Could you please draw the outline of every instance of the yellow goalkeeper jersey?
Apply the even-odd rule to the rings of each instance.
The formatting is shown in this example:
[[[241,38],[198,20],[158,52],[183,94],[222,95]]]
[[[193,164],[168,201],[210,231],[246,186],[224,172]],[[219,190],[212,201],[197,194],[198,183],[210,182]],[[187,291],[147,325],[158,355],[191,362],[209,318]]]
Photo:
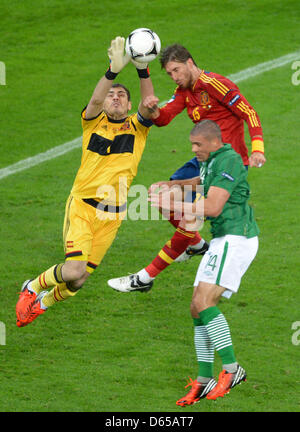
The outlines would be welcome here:
[[[76,176],[71,193],[74,197],[84,199],[94,199],[98,201],[102,201],[107,205],[111,205],[120,206],[126,203],[128,190],[133,179],[136,176],[140,160],[145,147],[146,141],[152,122],[143,118],[139,113],[130,115],[124,119],[118,121],[110,119],[103,111],[97,117],[87,120],[85,118],[85,108],[81,115],[83,134],[82,153],[81,164]]]

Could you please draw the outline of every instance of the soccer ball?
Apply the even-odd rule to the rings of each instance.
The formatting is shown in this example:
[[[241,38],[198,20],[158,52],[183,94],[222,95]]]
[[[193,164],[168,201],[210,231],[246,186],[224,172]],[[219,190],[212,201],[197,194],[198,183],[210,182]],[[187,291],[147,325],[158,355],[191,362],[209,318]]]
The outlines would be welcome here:
[[[130,55],[132,59],[138,62],[143,63],[148,63],[152,61],[156,58],[160,51],[161,47],[161,42],[157,34],[151,30],[147,28],[140,28],[131,32],[126,41],[125,48],[126,52]]]

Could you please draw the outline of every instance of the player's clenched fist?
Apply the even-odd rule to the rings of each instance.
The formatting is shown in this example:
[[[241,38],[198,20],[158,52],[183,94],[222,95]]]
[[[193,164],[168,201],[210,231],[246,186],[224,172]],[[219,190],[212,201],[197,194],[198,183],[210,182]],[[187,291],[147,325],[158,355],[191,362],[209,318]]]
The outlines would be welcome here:
[[[155,118],[159,116],[159,109],[157,103],[158,105],[159,100],[156,96],[152,95],[150,95],[143,100],[143,106],[147,108],[151,114],[151,118]]]

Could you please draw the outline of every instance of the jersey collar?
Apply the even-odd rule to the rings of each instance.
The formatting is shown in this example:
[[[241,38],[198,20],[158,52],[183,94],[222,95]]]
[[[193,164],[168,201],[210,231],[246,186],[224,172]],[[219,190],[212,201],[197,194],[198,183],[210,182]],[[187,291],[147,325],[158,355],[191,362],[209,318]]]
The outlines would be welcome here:
[[[192,88],[193,92],[195,90],[198,84],[200,79],[203,75],[205,73],[203,69],[202,69],[199,75]]]
[[[224,143],[224,145],[216,151],[215,152],[211,152],[209,157],[208,158],[206,162],[209,162],[215,157],[219,154],[229,150],[232,148],[230,144]]]
[[[122,118],[124,119],[116,120],[111,118],[107,115],[106,115],[109,122],[114,123],[124,123],[127,118],[128,117]]]

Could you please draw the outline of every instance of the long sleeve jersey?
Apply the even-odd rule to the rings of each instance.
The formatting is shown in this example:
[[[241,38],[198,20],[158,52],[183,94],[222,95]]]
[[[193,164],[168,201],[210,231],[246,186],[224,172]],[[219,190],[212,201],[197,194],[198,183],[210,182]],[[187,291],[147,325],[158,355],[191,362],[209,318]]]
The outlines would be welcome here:
[[[192,88],[184,89],[177,87],[172,98],[166,105],[160,108],[160,116],[152,121],[157,126],[166,126],[172,119],[186,108],[188,115],[194,123],[207,119],[214,121],[220,126],[223,142],[231,144],[235,151],[241,155],[244,164],[248,165],[248,150],[245,143],[244,132],[244,121],[247,123],[249,132],[252,141],[257,139],[262,141],[252,151],[259,151],[263,152],[263,143],[262,138],[263,134],[260,120],[256,112],[246,99],[241,93],[237,85],[227,78],[215,73],[202,71],[198,79]]]

